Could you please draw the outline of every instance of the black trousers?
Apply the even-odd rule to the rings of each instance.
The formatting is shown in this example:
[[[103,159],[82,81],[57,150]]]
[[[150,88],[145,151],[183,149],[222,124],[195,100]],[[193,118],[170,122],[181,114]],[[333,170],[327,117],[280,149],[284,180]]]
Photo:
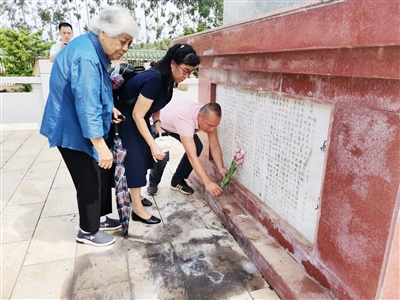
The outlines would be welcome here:
[[[186,153],[185,152],[179,163],[175,172],[172,177],[172,181],[176,182],[188,178],[193,169],[191,164]],[[153,186],[157,186],[160,182],[166,165],[169,160],[169,152],[166,152],[166,157],[162,160],[158,160],[154,165],[153,169],[151,169],[149,176],[149,183]],[[203,144],[196,133],[193,137],[196,148],[196,153],[199,157],[203,148]],[[175,133],[168,132],[168,136],[169,135],[180,141],[180,135]]]
[[[179,181],[183,179],[187,179],[192,171],[194,169],[193,168],[190,162],[186,153],[187,152],[185,152],[180,161],[172,178],[172,181]],[[193,137],[196,149],[196,153],[199,158],[203,148],[203,145],[200,139],[196,133]],[[169,133],[170,135],[179,141],[181,141],[180,139],[180,135],[175,133]]]
[[[93,233],[99,231],[100,221],[100,217],[108,214],[112,212],[112,198],[111,191],[113,176],[113,168],[109,169],[103,169],[99,167],[97,162],[89,155],[84,152],[58,147],[71,176],[76,190],[79,215],[79,223],[82,230]]]

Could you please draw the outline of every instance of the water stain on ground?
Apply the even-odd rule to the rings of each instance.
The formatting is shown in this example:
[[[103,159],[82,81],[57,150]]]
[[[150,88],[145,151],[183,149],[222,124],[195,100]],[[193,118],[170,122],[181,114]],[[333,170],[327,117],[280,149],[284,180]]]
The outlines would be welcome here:
[[[146,245],[147,252],[150,259],[152,272],[155,277],[158,273],[162,277],[164,286],[160,288],[166,291],[170,291],[170,287],[176,285],[180,286],[179,295],[175,295],[175,299],[227,299],[230,297],[250,291],[261,289],[266,287],[265,281],[246,256],[233,250],[230,246],[218,246],[218,237],[214,242],[213,247],[206,247],[206,252],[199,246],[197,250],[192,248],[193,255],[188,258],[179,256],[173,249],[162,250],[160,245],[150,244]],[[210,240],[197,240],[194,246],[210,244]],[[183,286],[185,293],[181,294]],[[250,264],[252,268],[246,267]],[[160,299],[165,299],[161,295]]]
[[[106,250],[84,255],[77,258],[70,285],[65,288],[65,298],[72,299],[102,299],[107,298],[134,299],[139,292],[145,289],[151,289],[155,298],[169,300],[225,299],[269,286],[248,258],[240,249],[236,250],[232,238],[225,230],[217,229],[207,229],[207,225],[194,211],[186,210],[173,212],[166,219],[166,224],[149,232],[150,237],[140,236],[131,236],[127,239],[120,238],[115,245]],[[141,285],[135,277],[139,266],[146,265],[145,274],[140,273],[145,279]]]

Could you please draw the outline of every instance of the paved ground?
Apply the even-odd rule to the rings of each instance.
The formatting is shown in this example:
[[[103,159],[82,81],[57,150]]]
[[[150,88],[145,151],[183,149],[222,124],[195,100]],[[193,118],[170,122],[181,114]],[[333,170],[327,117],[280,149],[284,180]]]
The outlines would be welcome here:
[[[129,239],[122,238],[120,229],[112,233],[118,238],[114,245],[102,248],[75,243],[75,236],[78,230],[78,213],[74,188],[68,172],[57,149],[50,149],[46,140],[29,123],[9,126],[3,124],[1,137],[1,299],[221,299],[279,299],[252,263],[198,193],[188,196],[169,189],[171,175],[182,153],[182,146],[177,141],[171,150],[171,159],[162,181],[158,195],[150,199],[154,204],[148,211],[163,220],[159,225],[147,225],[137,222],[130,222]],[[118,217],[115,207],[113,217]]]

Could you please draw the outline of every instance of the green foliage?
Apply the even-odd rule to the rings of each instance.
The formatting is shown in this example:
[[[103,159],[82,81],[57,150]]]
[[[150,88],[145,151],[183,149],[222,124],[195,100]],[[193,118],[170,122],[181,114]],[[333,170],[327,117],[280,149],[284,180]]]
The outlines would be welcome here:
[[[144,43],[137,44],[133,44],[131,47],[132,49],[141,50],[141,49],[146,50],[168,50],[173,44],[172,40],[168,38],[165,38],[159,41]]]
[[[183,31],[183,35],[188,35],[192,34],[196,32],[195,29],[190,27],[184,26]]]
[[[16,31],[9,29],[4,29],[0,28],[0,47],[4,50],[6,54],[3,58],[4,67],[6,68],[6,76],[32,76],[35,62],[39,56],[47,56],[50,44],[45,44],[41,39],[42,32],[41,30],[31,34],[27,31],[21,28]]]
[[[2,24],[1,28],[8,28],[16,30],[20,28],[30,32],[43,29],[45,41],[54,41],[58,39],[58,24],[62,22],[68,22],[73,25],[74,35],[78,36],[89,30],[91,20],[98,15],[99,11],[107,5],[120,5],[126,8],[136,19],[139,27],[144,28],[144,35],[140,36],[137,42],[159,41],[167,37],[172,39],[182,35],[190,34],[221,25],[223,16],[223,0],[108,0],[40,0],[35,1],[29,0],[0,0],[0,17]],[[140,14],[143,9],[144,15]]]
[[[183,34],[186,35],[212,28],[222,25],[223,15],[223,0],[170,0],[169,2],[174,4],[178,10],[169,14],[168,18],[166,22],[172,28],[169,33],[170,37],[177,37],[176,33],[182,31],[179,29],[183,29]]]
[[[194,33],[203,31],[211,28],[204,24],[206,23],[201,22],[199,24],[198,22],[197,28],[194,28],[186,26],[183,27],[183,35],[189,35]]]
[[[13,92],[32,92],[33,90],[33,88],[32,84],[23,84],[17,89],[13,88],[12,91]]]
[[[196,68],[194,68],[193,74],[197,79],[199,76],[199,69],[197,66]]]
[[[206,23],[200,22],[197,27],[197,32],[200,32],[206,30],[211,28],[209,27],[205,24]]]
[[[147,35],[147,31],[154,32],[156,33],[156,40],[158,40],[162,37],[162,33],[166,34],[169,38],[175,38],[179,36],[183,33],[185,35],[190,34],[222,25],[223,13],[223,0],[149,0],[142,2],[141,6],[144,10],[145,14],[146,34],[146,40],[148,40]],[[156,22],[156,25],[149,25],[148,19]],[[175,7],[167,12],[166,5]],[[163,23],[168,26],[162,26]]]
[[[6,0],[2,0],[0,4],[0,18],[2,21],[6,19],[10,20],[13,27],[14,28],[20,27],[28,31],[32,28],[31,27],[26,20],[30,20],[26,16],[29,15],[28,3],[24,0],[12,0],[14,1]]]

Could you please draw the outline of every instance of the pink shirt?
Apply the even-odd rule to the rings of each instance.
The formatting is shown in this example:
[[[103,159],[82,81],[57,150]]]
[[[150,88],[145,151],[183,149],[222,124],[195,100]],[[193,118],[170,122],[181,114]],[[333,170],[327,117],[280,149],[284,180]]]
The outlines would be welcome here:
[[[176,100],[172,99],[165,107],[161,109],[160,117],[161,123],[161,127],[166,131],[179,134],[181,136],[185,136],[192,137],[199,131],[197,117],[200,109],[205,104],[193,102],[188,100]]]

